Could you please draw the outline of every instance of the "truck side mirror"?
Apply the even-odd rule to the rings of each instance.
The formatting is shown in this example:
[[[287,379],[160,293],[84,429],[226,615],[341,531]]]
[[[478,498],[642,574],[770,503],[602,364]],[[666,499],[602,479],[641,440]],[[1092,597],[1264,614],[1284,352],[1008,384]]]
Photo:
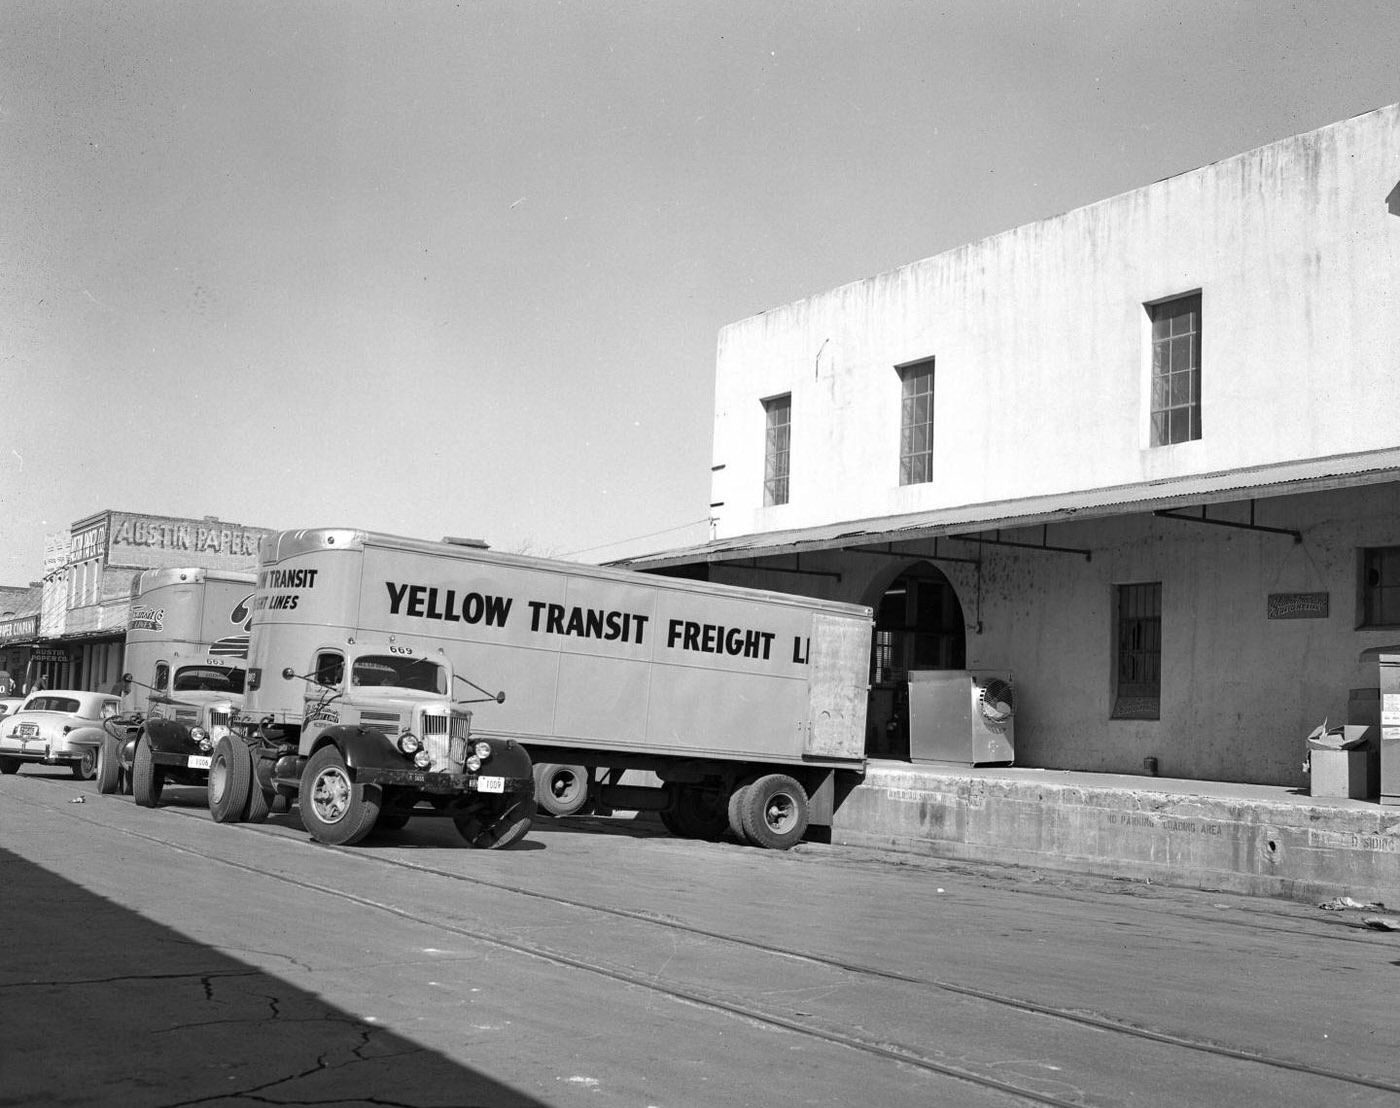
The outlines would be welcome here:
[[[290,666],[283,669],[281,676],[286,680],[292,680],[297,676],[294,670]]]

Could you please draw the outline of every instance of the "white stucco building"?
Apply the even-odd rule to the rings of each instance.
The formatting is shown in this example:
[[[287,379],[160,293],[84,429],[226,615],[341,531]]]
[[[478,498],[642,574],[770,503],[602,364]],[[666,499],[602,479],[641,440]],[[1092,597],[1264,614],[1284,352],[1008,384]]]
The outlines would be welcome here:
[[[1006,668],[1016,683],[1015,759],[1020,765],[1137,774],[1151,757],[1165,776],[1300,785],[1305,736],[1317,724],[1363,710],[1377,673],[1365,650],[1400,642],[1400,105],[1393,105],[772,310],[722,329],[718,343],[710,543],[627,561],[638,568],[866,603],[877,610],[869,752],[904,757],[897,719],[907,672],[927,668]]]

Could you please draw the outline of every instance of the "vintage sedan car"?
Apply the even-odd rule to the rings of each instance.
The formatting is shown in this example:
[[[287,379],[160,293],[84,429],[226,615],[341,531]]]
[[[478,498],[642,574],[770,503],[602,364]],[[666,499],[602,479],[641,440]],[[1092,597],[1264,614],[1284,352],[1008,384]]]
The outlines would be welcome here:
[[[18,697],[6,696],[0,698],[0,719],[9,714],[17,710],[24,702],[25,697]]]
[[[120,699],[114,695],[82,690],[44,690],[31,694],[17,710],[0,717],[0,774],[14,774],[25,761],[53,765],[68,763],[75,778],[82,780],[93,777],[96,771],[98,750],[104,738],[103,720],[116,715],[120,709]]]

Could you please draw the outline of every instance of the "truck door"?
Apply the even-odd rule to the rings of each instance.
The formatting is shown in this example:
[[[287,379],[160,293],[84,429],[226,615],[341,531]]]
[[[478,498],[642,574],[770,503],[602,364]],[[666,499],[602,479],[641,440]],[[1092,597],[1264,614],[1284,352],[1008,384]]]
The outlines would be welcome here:
[[[861,620],[818,613],[814,614],[808,665],[810,719],[803,751],[810,756],[860,758],[864,753],[870,626]]]
[[[343,690],[345,671],[345,657],[339,650],[320,650],[315,656],[304,693],[303,743],[319,731],[338,722],[340,717],[333,701]]]

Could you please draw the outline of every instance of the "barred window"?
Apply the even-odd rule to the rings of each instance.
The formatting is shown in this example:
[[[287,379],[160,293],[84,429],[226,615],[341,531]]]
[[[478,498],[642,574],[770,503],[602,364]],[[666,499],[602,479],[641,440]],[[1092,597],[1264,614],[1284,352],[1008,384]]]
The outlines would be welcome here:
[[[1162,587],[1160,582],[1118,585],[1116,597],[1116,646],[1113,718],[1136,719],[1160,719],[1162,618]]]
[[[789,502],[789,478],[791,415],[791,394],[786,394],[763,401],[766,419],[765,446],[764,506],[782,505]]]
[[[1152,325],[1151,442],[1154,447],[1201,439],[1201,294],[1197,294],[1147,306]]]
[[[900,485],[906,485],[930,482],[932,478],[933,416],[934,408],[934,360],[928,360],[899,368],[902,388],[900,445]]]

